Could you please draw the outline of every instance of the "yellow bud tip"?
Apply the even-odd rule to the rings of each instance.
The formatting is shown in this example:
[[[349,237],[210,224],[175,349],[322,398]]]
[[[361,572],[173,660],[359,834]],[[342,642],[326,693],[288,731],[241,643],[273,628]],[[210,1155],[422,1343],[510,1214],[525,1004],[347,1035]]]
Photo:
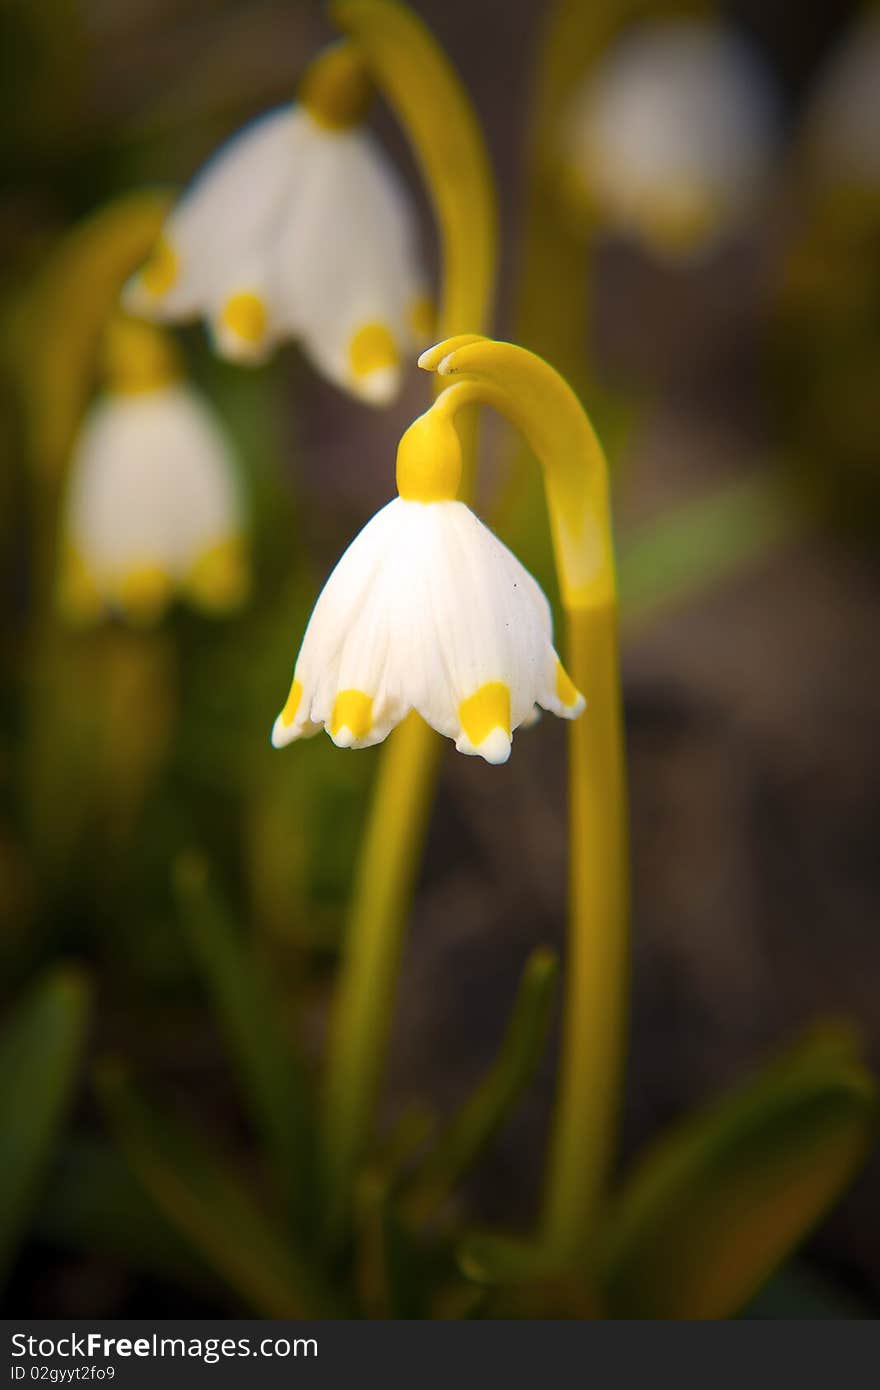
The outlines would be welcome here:
[[[492,764],[500,764],[507,761],[510,753],[511,737],[510,689],[504,682],[494,681],[485,684],[461,703],[458,710],[463,736],[457,742],[458,751],[478,754]]]
[[[218,323],[218,337],[223,348],[231,353],[259,348],[265,339],[268,326],[268,314],[266,304],[259,295],[251,291],[239,291],[230,296],[224,304]]]
[[[119,313],[110,320],[103,339],[101,355],[101,371],[108,390],[118,394],[136,394],[160,389],[180,377],[180,368],[178,352],[170,335],[157,326]]]
[[[372,726],[372,698],[356,688],[339,692],[335,699],[329,728],[330,737],[339,747],[351,747],[369,734]]]
[[[460,483],[462,467],[462,455],[460,439],[452,419],[435,405],[415,420],[402,437],[398,447],[396,473],[399,496],[405,500],[429,503],[454,499]]]
[[[178,256],[165,236],[161,236],[150,258],[143,267],[138,278],[139,285],[151,299],[158,299],[167,294],[177,281],[179,270]]]
[[[442,375],[451,374],[455,369],[454,355],[458,349],[479,341],[489,341],[481,334],[461,334],[434,345],[421,353],[417,360],[417,364],[420,369]]]
[[[298,98],[301,105],[318,125],[330,131],[344,131],[364,121],[372,99],[373,87],[363,55],[354,43],[344,40],[324,50],[308,67],[299,85]]]

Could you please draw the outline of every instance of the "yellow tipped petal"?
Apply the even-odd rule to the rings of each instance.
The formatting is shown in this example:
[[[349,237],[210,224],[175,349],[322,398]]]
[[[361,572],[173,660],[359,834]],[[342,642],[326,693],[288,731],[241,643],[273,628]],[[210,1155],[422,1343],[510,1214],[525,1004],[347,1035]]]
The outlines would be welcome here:
[[[266,305],[259,295],[250,291],[242,291],[234,294],[226,301],[221,314],[220,322],[222,327],[250,346],[258,346],[265,337],[268,324],[268,315]]]
[[[335,740],[347,730],[353,742],[359,740],[367,736],[372,726],[372,698],[363,692],[355,689],[340,691],[335,700],[331,718],[329,733]]]
[[[293,679],[286,702],[279,716],[281,723],[285,728],[289,728],[294,722],[302,699],[303,687],[299,680]]]
[[[350,341],[348,350],[349,366],[354,377],[360,381],[376,372],[390,368],[395,369],[399,366],[400,359],[398,350],[393,337],[388,327],[380,322],[371,322],[362,326],[354,335]]]
[[[506,737],[510,739],[510,689],[504,682],[496,681],[485,684],[460,704],[458,713],[462,728],[467,738],[474,747],[479,747],[495,729],[501,729]]]
[[[207,548],[199,555],[188,576],[186,586],[192,601],[209,612],[221,612],[236,608],[244,602],[249,589],[249,572],[243,544],[241,538],[235,537],[218,542]]]
[[[578,690],[560,662],[557,662],[556,679],[556,694],[562,705],[569,709],[584,705],[584,698]]]
[[[129,619],[136,623],[150,625],[158,619],[169,602],[173,588],[172,579],[161,566],[144,564],[131,569],[120,579],[117,589],[118,603]]]
[[[179,261],[176,253],[165,236],[161,236],[151,256],[142,269],[140,275],[140,283],[150,296],[160,299],[173,287],[177,280],[179,271]]]

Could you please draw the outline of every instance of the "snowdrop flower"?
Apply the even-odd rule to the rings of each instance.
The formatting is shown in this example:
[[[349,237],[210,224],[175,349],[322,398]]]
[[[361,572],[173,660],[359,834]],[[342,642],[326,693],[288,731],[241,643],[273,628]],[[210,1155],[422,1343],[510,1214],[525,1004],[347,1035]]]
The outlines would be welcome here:
[[[854,27],[833,54],[811,103],[807,121],[808,150],[814,170],[827,184],[877,190],[880,182],[880,13],[871,9]]]
[[[402,354],[430,338],[431,312],[417,255],[414,216],[406,193],[388,159],[361,124],[371,93],[368,77],[353,47],[343,42],[317,58],[303,78],[297,104],[271,112],[247,127],[216,155],[172,212],[154,255],[128,285],[125,303],[132,311],[164,321],[205,316],[218,353],[244,363],[260,363],[284,337],[296,338],[319,371],[364,401],[382,406],[398,392]]]
[[[121,613],[136,622],[155,622],[177,592],[205,611],[219,612],[236,607],[245,597],[248,576],[244,551],[242,509],[230,449],[208,405],[179,378],[172,347],[162,332],[148,325],[120,318],[111,325],[106,342],[107,389],[88,413],[74,446],[63,518],[63,537],[58,598],[63,612],[74,622],[94,621],[107,611]]]
[[[375,515],[344,553],[319,596],[304,637],[288,699],[272,730],[272,743],[278,748],[324,728],[339,747],[361,747],[378,743],[413,710],[440,733],[454,740],[458,750],[497,764],[508,760],[513,730],[534,718],[536,704],[565,718],[577,718],[586,703],[562,667],[553,645],[551,607],[536,581],[464,503],[455,500],[461,472],[461,448],[454,424],[443,412],[442,396],[432,409],[413,423],[400,442],[397,463],[398,496]]]
[[[774,92],[755,54],[735,35],[706,21],[683,19],[660,19],[642,24],[622,36],[582,84],[572,104],[564,137],[567,175],[576,198],[606,222],[646,243],[653,251],[671,257],[686,257],[710,247],[747,220],[767,183],[774,149],[776,126]]]

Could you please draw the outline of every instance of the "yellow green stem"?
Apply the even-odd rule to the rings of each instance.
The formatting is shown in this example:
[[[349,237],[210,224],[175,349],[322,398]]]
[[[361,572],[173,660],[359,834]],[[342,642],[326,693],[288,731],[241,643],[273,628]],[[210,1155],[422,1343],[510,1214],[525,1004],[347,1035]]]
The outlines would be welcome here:
[[[566,615],[567,665],[575,683],[588,699],[586,713],[571,726],[569,749],[569,921],[560,1074],[551,1138],[541,1235],[542,1255],[555,1264],[570,1265],[584,1252],[613,1156],[616,1113],[621,1084],[626,998],[628,887],[625,769],[617,633],[617,595],[608,494],[608,469],[602,448],[573,391],[548,364],[520,347],[484,340],[442,343],[422,356],[421,366],[457,380],[432,408],[443,414],[477,402],[494,406],[515,424],[542,465],[562,602]]]
[[[364,834],[341,965],[338,993],[332,1017],[322,1119],[329,1230],[337,1233],[350,1208],[353,1183],[369,1137],[386,1051],[404,930],[421,857],[441,747],[440,738],[413,714],[390,739],[383,754]],[[488,161],[478,124],[462,85],[422,22],[394,0],[338,0],[330,7],[333,20],[359,45],[377,89],[387,98],[410,141],[431,198],[439,230],[442,271],[438,318],[442,334],[484,331],[490,307],[495,267],[495,203]],[[462,430],[466,476],[472,479],[475,436],[471,423]]]

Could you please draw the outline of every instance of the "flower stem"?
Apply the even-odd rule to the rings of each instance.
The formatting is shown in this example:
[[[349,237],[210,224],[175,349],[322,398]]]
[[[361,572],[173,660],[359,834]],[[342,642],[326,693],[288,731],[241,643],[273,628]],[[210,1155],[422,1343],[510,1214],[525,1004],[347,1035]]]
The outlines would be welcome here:
[[[612,1160],[623,1065],[627,995],[628,941],[628,883],[624,752],[619,671],[616,605],[574,610],[568,613],[566,663],[575,684],[588,695],[587,711],[569,730],[569,915],[560,1068],[548,1163],[542,1225],[542,1244],[552,1261],[565,1265],[582,1256]]]
[[[368,1141],[386,1053],[404,931],[420,862],[442,745],[440,739],[414,714],[391,737],[383,754],[362,843],[331,1026],[323,1109],[323,1130],[328,1234],[335,1238],[347,1219],[356,1173]],[[333,0],[331,18],[360,46],[377,89],[389,102],[411,144],[429,192],[439,231],[442,269],[437,331],[442,335],[483,331],[490,309],[496,262],[495,202],[489,164],[477,119],[460,81],[428,30],[405,6],[392,0]],[[461,430],[466,479],[473,480],[475,420]]]
[[[334,1011],[324,1102],[325,1171],[328,1230],[335,1232],[344,1218],[351,1182],[368,1133],[386,1054],[403,938],[426,830],[441,748],[440,738],[413,712],[395,733],[383,753],[362,843]]]
[[[567,666],[576,685],[586,696],[587,710],[571,727],[569,747],[569,926],[560,1074],[552,1131],[540,1241],[541,1261],[562,1268],[583,1257],[613,1153],[623,1056],[627,955],[628,871],[624,748],[617,631],[617,588],[612,542],[607,462],[600,444],[573,390],[545,361],[518,346],[485,340],[444,342],[421,356],[420,365],[452,381],[433,409],[451,412],[478,402],[495,407],[516,425],[542,466],[560,591],[567,622]]]

